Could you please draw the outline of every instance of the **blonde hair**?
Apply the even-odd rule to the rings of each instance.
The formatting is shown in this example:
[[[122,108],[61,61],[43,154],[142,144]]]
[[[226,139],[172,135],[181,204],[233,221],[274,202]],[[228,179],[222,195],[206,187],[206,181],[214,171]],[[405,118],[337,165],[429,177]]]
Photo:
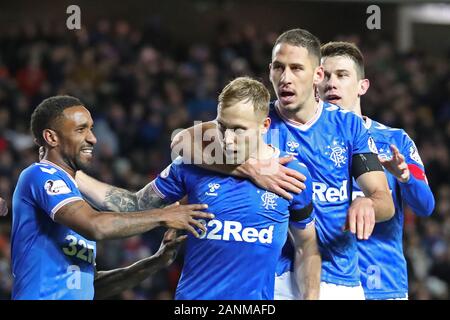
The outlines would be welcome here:
[[[238,77],[227,84],[223,89],[219,96],[219,109],[224,109],[234,105],[239,102],[250,102],[253,106],[255,113],[257,112],[261,113],[265,116],[267,116],[269,111],[270,94],[266,87],[260,82],[249,77]]]

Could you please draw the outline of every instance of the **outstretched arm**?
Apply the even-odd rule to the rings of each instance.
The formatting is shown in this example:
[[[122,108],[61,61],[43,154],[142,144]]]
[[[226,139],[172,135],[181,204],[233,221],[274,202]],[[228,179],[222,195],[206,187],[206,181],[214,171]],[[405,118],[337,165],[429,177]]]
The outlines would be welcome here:
[[[293,160],[293,157],[289,157],[262,161],[260,160],[250,159],[241,164],[227,164],[224,158],[222,149],[219,143],[220,135],[215,121],[210,121],[191,127],[180,132],[175,136],[171,145],[172,151],[172,157],[182,156],[185,163],[191,163],[206,169],[228,175],[249,179],[261,188],[271,191],[291,201],[292,195],[288,192],[299,193],[305,189],[304,181],[306,177],[297,171],[288,168],[283,165]]]
[[[141,260],[127,267],[106,271],[97,271],[94,279],[95,295],[95,299],[105,299],[115,295],[126,290],[134,287],[159,270],[168,266],[175,260],[180,244],[186,239],[187,235],[176,237],[176,230],[170,229],[165,234],[159,250],[152,256]]]
[[[199,236],[198,232],[193,228],[196,227],[205,232],[207,231],[202,224],[194,218],[205,218],[210,219],[214,215],[199,211],[207,208],[207,205],[179,205],[178,203],[161,209],[157,209],[128,213],[102,212],[98,212],[93,209],[84,201],[79,200],[67,204],[63,206],[55,213],[54,218],[55,221],[68,227],[88,239],[97,241],[107,239],[116,239],[123,238],[146,232],[156,227],[160,226],[169,227],[177,229],[187,230],[197,237]]]
[[[165,205],[165,202],[156,194],[151,186],[152,182],[148,183],[147,185],[137,192],[133,192],[101,182],[81,171],[77,171],[76,176],[76,181],[83,195],[92,205],[101,210],[120,212],[131,212],[150,209],[159,208]]]

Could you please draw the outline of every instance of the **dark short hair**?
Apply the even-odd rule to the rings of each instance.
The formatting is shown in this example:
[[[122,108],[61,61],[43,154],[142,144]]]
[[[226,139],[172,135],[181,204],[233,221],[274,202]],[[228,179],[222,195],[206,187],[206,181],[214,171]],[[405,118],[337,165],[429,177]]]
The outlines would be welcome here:
[[[45,143],[41,133],[46,129],[50,129],[54,127],[56,121],[63,116],[63,111],[69,107],[78,106],[83,106],[84,104],[77,98],[70,96],[65,95],[56,96],[50,97],[42,101],[35,109],[32,114],[30,123],[31,131],[37,143],[42,147]]]
[[[317,58],[317,65],[319,65],[321,57],[320,47],[320,43],[319,39],[308,31],[304,29],[296,28],[298,29],[292,29],[285,32],[280,35],[275,42],[273,49],[280,43],[285,43],[293,46],[302,47],[307,49],[308,53],[313,56]]]
[[[359,49],[355,44],[348,42],[329,42],[321,47],[321,51],[322,57],[331,57],[342,56],[347,57],[353,60],[356,66],[356,70],[359,78],[362,79],[365,77],[364,64],[364,59],[363,55]]]

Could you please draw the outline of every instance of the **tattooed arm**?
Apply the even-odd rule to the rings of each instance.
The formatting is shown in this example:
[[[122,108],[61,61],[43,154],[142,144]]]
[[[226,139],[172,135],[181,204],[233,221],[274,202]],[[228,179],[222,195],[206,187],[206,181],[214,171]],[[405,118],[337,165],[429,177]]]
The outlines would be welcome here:
[[[175,204],[161,209],[157,209],[128,213],[104,212],[98,212],[91,208],[87,202],[82,200],[77,200],[66,204],[56,211],[54,215],[54,221],[68,227],[88,239],[97,241],[108,239],[116,239],[123,238],[143,233],[159,226],[168,227],[191,232],[195,237],[200,236],[194,226],[205,232],[206,232],[204,225],[194,218],[203,218],[210,219],[214,216],[208,213],[199,211],[207,208],[207,205],[198,204],[190,205],[181,205]]]
[[[154,192],[154,191],[150,183],[136,193],[121,188],[115,187],[99,181],[89,176],[81,171],[77,171],[76,176],[76,181],[82,194],[92,205],[101,210],[120,212],[130,212],[149,209],[160,208],[167,204]]]

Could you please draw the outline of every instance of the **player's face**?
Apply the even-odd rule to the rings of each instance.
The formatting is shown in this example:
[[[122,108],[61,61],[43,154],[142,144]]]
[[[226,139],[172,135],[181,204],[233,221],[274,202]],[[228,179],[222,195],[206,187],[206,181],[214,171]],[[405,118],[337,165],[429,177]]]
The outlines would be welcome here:
[[[319,96],[322,100],[330,102],[349,110],[354,110],[358,103],[359,96],[365,93],[363,82],[368,80],[366,79],[360,80],[357,71],[355,62],[351,58],[344,56],[335,56],[333,57],[327,57],[322,60],[322,64],[325,76],[322,82],[317,85]]]
[[[74,170],[86,169],[92,160],[93,147],[97,141],[95,136],[92,131],[93,125],[93,121],[89,112],[84,106],[75,106],[63,110],[64,118],[58,123],[59,151],[64,161]]]
[[[232,163],[244,163],[253,153],[254,155],[260,144],[262,135],[267,129],[270,124],[270,119],[254,111],[253,107],[250,102],[239,102],[234,105],[223,109],[219,109],[217,120],[219,130],[221,134],[221,145],[227,158],[234,161]]]
[[[315,58],[309,54],[307,49],[303,47],[299,47],[284,43],[280,43],[273,48],[272,61],[270,65],[270,79],[279,102],[280,106],[286,110],[291,112],[295,112],[301,109],[304,104],[314,95],[314,85],[323,79],[322,69],[314,61]]]

